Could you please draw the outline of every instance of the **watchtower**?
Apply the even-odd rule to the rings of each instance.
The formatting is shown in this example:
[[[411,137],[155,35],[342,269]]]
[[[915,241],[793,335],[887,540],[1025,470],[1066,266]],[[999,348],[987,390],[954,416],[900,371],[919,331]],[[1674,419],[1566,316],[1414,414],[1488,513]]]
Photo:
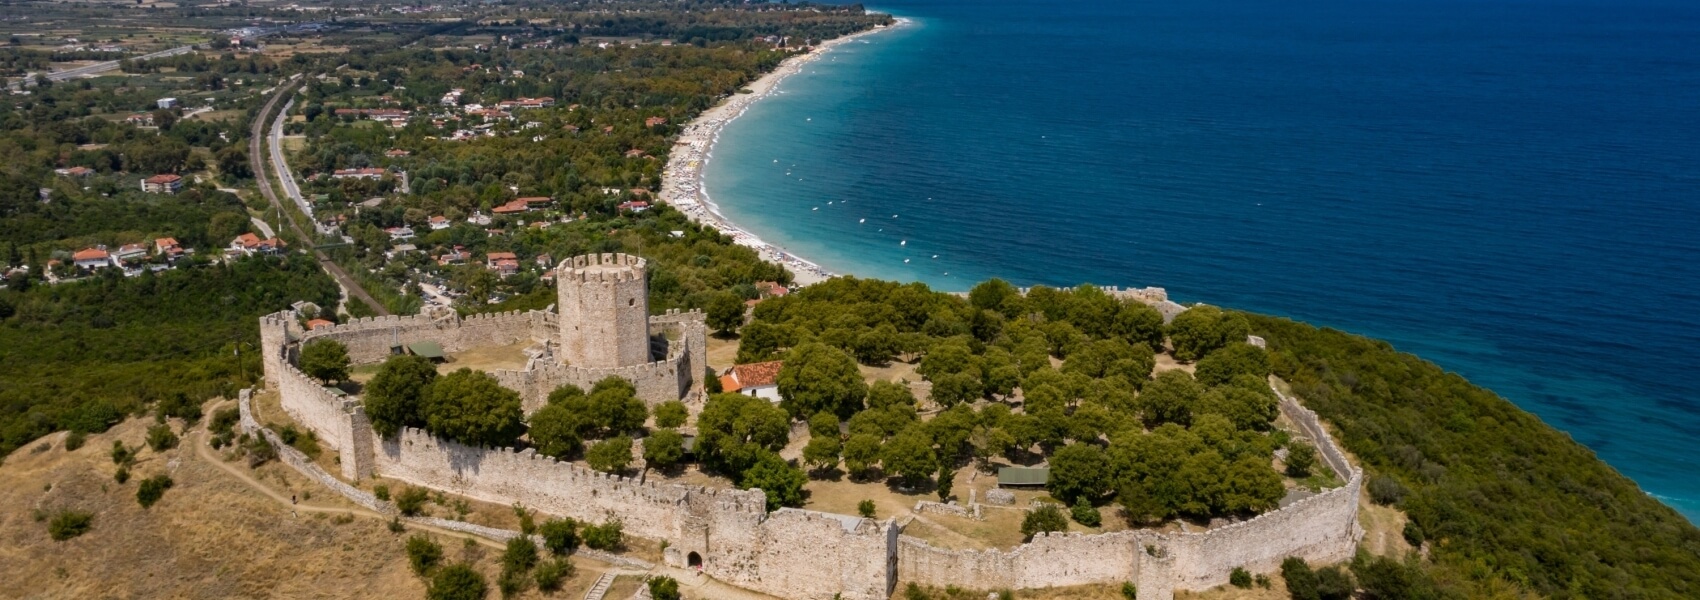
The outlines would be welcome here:
[[[649,322],[647,302],[646,261],[639,257],[619,253],[575,256],[562,262],[557,268],[559,325],[561,329],[561,358],[567,364],[578,367],[609,368],[643,364],[650,361]]]

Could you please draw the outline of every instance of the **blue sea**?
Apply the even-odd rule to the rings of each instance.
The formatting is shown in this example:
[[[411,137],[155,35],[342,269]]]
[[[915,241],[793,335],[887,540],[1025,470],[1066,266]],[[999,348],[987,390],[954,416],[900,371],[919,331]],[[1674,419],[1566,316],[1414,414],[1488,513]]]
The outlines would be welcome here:
[[[1285,316],[1384,339],[1483,384],[1571,435],[1693,521],[1700,511],[1700,2],[1667,0],[1193,1],[891,0],[877,7],[914,23],[847,44],[812,63],[724,131],[706,173],[706,188],[728,217],[769,241],[835,271],[961,290],[998,276],[1020,284],[1162,286],[1179,302],[1199,301]]]

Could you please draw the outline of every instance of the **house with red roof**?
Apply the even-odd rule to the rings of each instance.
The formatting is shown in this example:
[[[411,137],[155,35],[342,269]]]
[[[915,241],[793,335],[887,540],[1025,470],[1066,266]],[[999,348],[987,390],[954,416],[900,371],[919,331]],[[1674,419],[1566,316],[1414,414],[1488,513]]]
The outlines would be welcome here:
[[[113,266],[109,253],[103,245],[76,251],[72,257],[75,266],[80,269],[96,269]]]
[[[182,183],[182,178],[174,174],[159,174],[141,180],[141,188],[144,192],[151,193],[156,193],[175,194],[181,189]]]
[[[782,400],[777,390],[777,378],[784,361],[770,361],[735,366],[725,371],[719,379],[724,393],[737,393],[765,399],[776,403]]]
[[[167,237],[156,239],[154,245],[156,254],[164,257],[169,261],[179,258],[184,254],[184,250],[175,238]]]
[[[276,238],[262,239],[251,233],[244,233],[234,239],[227,249],[227,254],[232,256],[239,255],[250,256],[256,254],[277,254],[287,245],[283,240]]]
[[[522,199],[517,199],[491,209],[492,213],[500,215],[513,214],[528,212],[530,208],[529,204]]]
[[[487,268],[492,271],[496,272],[499,276],[505,277],[517,273],[519,269],[519,262],[516,255],[511,252],[489,252],[487,255]]]

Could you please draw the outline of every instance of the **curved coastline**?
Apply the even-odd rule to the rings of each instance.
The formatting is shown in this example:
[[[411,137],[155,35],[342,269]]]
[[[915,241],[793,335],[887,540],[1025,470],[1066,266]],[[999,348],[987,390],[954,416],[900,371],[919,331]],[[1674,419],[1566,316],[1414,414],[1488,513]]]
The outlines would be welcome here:
[[[748,85],[749,94],[734,94],[721,103],[705,111],[684,127],[675,143],[664,170],[660,200],[678,209],[694,221],[715,228],[732,237],[736,243],[755,249],[763,260],[782,265],[791,272],[797,285],[806,286],[838,275],[815,263],[762,240],[753,233],[736,225],[722,213],[705,188],[704,173],[722,129],[742,115],[756,102],[773,94],[784,79],[801,71],[803,65],[813,61],[840,45],[865,36],[892,30],[910,24],[910,19],[894,16],[894,23],[825,41],[810,51],[786,59],[776,68]]]

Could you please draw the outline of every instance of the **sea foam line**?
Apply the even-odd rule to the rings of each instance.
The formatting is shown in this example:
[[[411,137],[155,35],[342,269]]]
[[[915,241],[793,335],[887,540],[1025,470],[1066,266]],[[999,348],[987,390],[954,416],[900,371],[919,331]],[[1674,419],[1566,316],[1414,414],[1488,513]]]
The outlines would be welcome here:
[[[881,26],[824,42],[809,52],[788,58],[772,71],[746,86],[752,93],[731,95],[725,102],[705,111],[682,130],[664,170],[660,200],[682,211],[693,220],[732,236],[735,242],[755,249],[763,259],[788,267],[801,285],[807,285],[836,275],[815,263],[767,243],[751,232],[737,226],[721,212],[706,189],[703,175],[724,127],[745,114],[753,104],[777,92],[778,84],[788,77],[801,71],[803,66],[843,44],[864,36],[894,29],[911,23],[907,18],[896,18],[892,25]]]

